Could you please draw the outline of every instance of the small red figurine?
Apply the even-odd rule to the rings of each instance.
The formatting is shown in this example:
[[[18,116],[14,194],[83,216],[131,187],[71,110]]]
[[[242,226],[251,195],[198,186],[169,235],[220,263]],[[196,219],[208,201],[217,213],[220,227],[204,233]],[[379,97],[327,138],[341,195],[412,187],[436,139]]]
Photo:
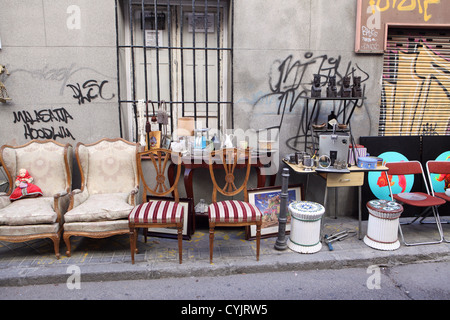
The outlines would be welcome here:
[[[33,177],[29,175],[28,171],[25,169],[20,169],[19,174],[16,178],[15,184],[16,188],[9,197],[11,201],[20,199],[26,197],[35,197],[42,196],[43,194],[40,188],[32,183],[33,181]]]

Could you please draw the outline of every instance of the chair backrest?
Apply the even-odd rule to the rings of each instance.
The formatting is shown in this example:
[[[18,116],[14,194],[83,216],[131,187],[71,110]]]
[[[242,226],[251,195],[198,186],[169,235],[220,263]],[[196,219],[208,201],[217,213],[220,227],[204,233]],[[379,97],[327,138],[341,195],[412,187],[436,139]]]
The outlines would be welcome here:
[[[136,161],[139,145],[125,140],[121,138],[113,139],[104,138],[94,143],[88,144],[78,143],[76,149],[76,156],[81,176],[81,189],[87,188],[89,194],[122,193],[128,193],[139,185],[139,179]]]
[[[389,168],[388,173],[390,175],[398,175],[415,174],[419,174],[423,173],[422,167],[420,162],[414,160],[412,161],[389,162],[384,165]]]
[[[247,183],[249,178],[251,163],[251,157],[249,149],[227,148],[225,149],[217,150],[211,153],[209,160],[209,170],[213,185],[212,203],[217,201],[217,191],[226,196],[234,196],[244,191],[244,201],[248,201]],[[216,165],[216,167],[221,165],[225,171],[225,183],[224,187],[220,187],[217,182],[214,166]],[[238,188],[235,183],[235,169],[243,167],[246,168],[246,173],[241,185]]]
[[[72,175],[73,147],[69,144],[62,144],[52,140],[33,140],[23,145],[17,146],[4,145],[0,149],[0,160],[7,174],[10,184],[8,194],[10,194],[15,187],[14,183],[21,167],[26,169],[33,178],[33,183],[41,189],[44,197],[50,197],[62,191],[70,192],[72,187]]]
[[[437,192],[443,192],[443,190],[436,190],[437,185],[433,183],[433,178],[432,174],[434,174],[439,175],[434,177],[437,181],[444,181],[447,175],[450,175],[450,161],[443,161],[429,160],[426,164],[428,175],[429,180],[431,187],[432,193]]]
[[[389,162],[384,165],[390,169],[385,173],[388,175],[422,175],[422,180],[421,182],[425,185],[426,193],[430,194],[427,182],[423,168],[420,162],[416,160],[410,160],[412,161]],[[388,184],[389,189],[392,196],[392,192],[389,182]]]
[[[427,168],[429,173],[444,174],[450,174],[450,161],[441,161],[431,160],[427,162]]]
[[[138,153],[138,159],[137,159],[139,175],[141,179],[145,192],[142,193],[142,203],[147,202],[147,194],[158,197],[163,197],[173,192],[175,202],[179,202],[178,188],[177,188],[181,172],[181,153],[162,148],[155,148],[150,150]],[[145,178],[142,163],[143,161],[152,163],[155,170],[155,182],[151,184],[148,183]],[[169,171],[171,162],[176,165],[176,171],[174,181],[170,187]]]

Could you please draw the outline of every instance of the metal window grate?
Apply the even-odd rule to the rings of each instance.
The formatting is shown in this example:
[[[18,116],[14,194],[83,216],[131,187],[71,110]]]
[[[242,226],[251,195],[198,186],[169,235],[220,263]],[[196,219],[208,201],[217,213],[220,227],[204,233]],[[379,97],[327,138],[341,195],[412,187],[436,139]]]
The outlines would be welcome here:
[[[196,121],[202,121],[203,127],[214,128],[220,131],[229,127],[233,128],[232,69],[233,42],[232,21],[227,17],[231,3],[223,0],[116,0],[117,69],[119,109],[124,106],[128,109],[131,107],[133,119],[127,119],[133,127],[133,134],[138,141],[138,118],[137,105],[139,100],[152,101],[156,109],[163,100],[166,104],[169,117],[168,131],[170,135],[176,127],[176,120],[180,117],[194,117]],[[128,79],[124,85],[124,72]],[[153,113],[150,103],[148,113]],[[121,136],[122,134],[122,119],[119,119],[121,123]]]

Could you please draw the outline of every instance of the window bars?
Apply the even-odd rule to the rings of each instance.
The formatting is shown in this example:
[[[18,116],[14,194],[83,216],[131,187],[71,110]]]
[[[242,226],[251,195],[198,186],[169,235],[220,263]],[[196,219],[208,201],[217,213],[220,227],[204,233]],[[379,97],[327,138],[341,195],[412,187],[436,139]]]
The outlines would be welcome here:
[[[150,100],[157,106],[162,102],[166,102],[169,119],[168,134],[176,129],[176,120],[180,117],[192,117],[204,127],[216,129],[220,132],[230,126],[233,127],[232,76],[233,33],[232,28],[232,14],[228,15],[228,9],[233,6],[226,0],[116,0],[116,37],[118,93],[120,132],[122,137],[122,105],[133,108],[127,120],[131,127],[134,119],[134,132],[130,130],[138,142],[138,119],[137,104],[139,100],[149,101],[149,110],[152,110]],[[125,91],[127,98],[123,98],[121,91]]]

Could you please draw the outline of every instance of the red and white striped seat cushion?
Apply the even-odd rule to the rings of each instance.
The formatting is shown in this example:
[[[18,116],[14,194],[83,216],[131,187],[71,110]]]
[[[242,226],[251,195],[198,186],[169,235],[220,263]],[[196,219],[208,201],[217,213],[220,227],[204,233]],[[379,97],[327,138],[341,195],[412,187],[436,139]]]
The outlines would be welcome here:
[[[209,214],[209,220],[213,222],[250,222],[257,221],[261,220],[261,213],[258,208],[254,205],[250,203],[236,200],[227,200],[210,204],[208,212]]]
[[[158,200],[160,201],[153,201],[144,203],[137,206],[130,212],[129,217],[129,221],[136,224],[167,223],[180,223],[183,219],[184,207],[175,202],[171,201]]]

